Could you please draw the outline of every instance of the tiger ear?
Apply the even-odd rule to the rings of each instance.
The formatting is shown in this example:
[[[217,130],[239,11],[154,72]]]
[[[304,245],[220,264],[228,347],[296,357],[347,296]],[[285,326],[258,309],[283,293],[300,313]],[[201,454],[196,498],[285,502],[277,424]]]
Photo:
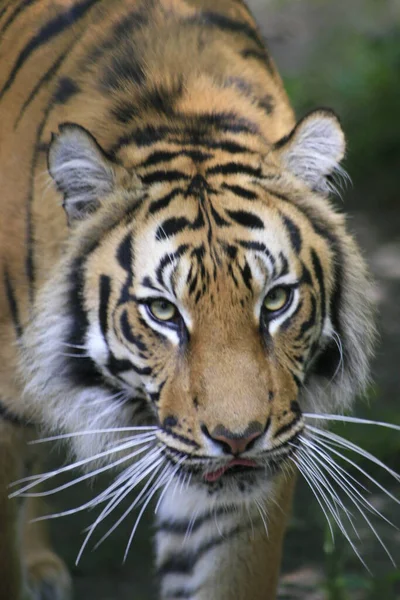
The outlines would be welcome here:
[[[58,189],[64,196],[63,206],[66,212],[70,224],[77,220],[81,220],[96,211],[100,204],[101,199],[112,191],[114,187],[115,176],[112,164],[93,136],[81,126],[70,123],[64,123],[59,126],[59,134],[53,134],[48,154],[48,170]]]
[[[346,144],[344,134],[337,116],[332,111],[325,109],[319,109],[309,114],[298,123],[289,135],[276,143],[275,148],[281,161],[286,169],[302,180],[314,191],[325,193],[336,191],[332,181],[327,177],[337,175],[347,178],[346,174],[339,163],[344,158]]]

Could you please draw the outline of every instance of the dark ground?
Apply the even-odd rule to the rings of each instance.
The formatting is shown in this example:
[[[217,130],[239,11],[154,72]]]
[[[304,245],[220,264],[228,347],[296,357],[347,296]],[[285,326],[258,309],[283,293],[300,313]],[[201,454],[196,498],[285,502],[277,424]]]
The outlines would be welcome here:
[[[400,165],[399,122],[400,78],[399,31],[400,5],[399,1],[339,0],[278,0],[253,0],[248,3],[255,11],[300,116],[318,105],[331,106],[339,112],[349,137],[350,152],[347,167],[355,185],[346,192],[344,208],[363,248],[375,277],[381,339],[374,366],[375,384],[368,403],[359,402],[355,413],[371,418],[399,423],[398,405],[400,345],[400,217],[396,182]],[[338,533],[336,548],[332,549],[321,512],[305,484],[300,482],[292,522],[287,538],[280,598],[287,600],[392,600],[400,598],[400,571],[393,568],[379,543],[360,521],[360,546],[373,571],[372,577],[362,568]],[[151,521],[149,512],[137,535],[126,566],[121,565],[128,532],[123,526],[96,552],[86,551],[78,568],[73,565],[83,537],[81,531],[93,521],[90,513],[58,520],[53,529],[56,545],[73,570],[76,600],[148,600],[152,597]],[[399,433],[358,426],[340,430],[399,470],[400,461]],[[73,488],[54,498],[52,509],[66,509],[88,500],[94,490]],[[400,564],[400,533],[382,522],[378,529]],[[399,511],[394,502],[385,500],[384,494],[377,493],[372,497],[376,505],[399,524]],[[380,473],[380,482],[390,485],[398,497],[400,491]]]

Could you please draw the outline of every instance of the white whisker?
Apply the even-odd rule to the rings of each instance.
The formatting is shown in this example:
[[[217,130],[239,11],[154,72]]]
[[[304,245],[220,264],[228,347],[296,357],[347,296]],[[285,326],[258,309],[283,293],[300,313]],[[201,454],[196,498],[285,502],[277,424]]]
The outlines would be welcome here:
[[[117,491],[118,497],[117,503],[114,496],[112,499],[90,527],[83,543],[82,544],[76,559],[75,564],[78,564],[83,553],[97,526],[134,488],[142,480],[152,471],[156,470],[150,478],[145,487],[149,485],[154,478],[164,459],[161,457],[137,479],[135,479],[133,485],[125,484],[123,489],[123,493]],[[130,506],[118,520],[96,544],[95,549],[111,534],[131,511],[140,499],[143,494],[143,489],[142,492],[138,495]]]
[[[159,428],[156,426],[140,426],[136,427],[111,428],[101,429],[87,430],[73,433],[69,433],[57,435],[30,441],[29,444],[36,444],[45,443],[62,439],[68,439],[76,437],[95,434],[116,433],[130,432],[135,431],[148,432],[157,430]]]
[[[317,453],[322,457],[319,458],[314,454],[314,458],[323,466],[327,472],[343,490],[349,497],[356,495],[360,499],[356,502],[359,502],[370,512],[378,516],[396,529],[399,529],[377,509],[373,506],[349,480],[351,476],[330,457],[328,453],[318,447],[317,444],[308,440],[309,447],[313,453]],[[303,438],[303,444],[305,441]]]
[[[266,522],[267,520],[265,512],[260,504],[257,499],[254,499],[254,500],[264,526],[267,537],[269,537],[268,527]]]
[[[133,528],[130,535],[126,548],[123,560],[124,564],[125,563],[131,544],[140,521],[143,514],[150,502],[153,497],[163,483],[159,481],[163,478],[163,473],[157,481],[150,492],[149,492],[147,497],[139,513]]]
[[[392,494],[383,486],[356,463],[333,447],[331,447],[337,445],[342,448],[352,450],[367,459],[381,467],[391,475],[398,481],[400,481],[400,475],[388,467],[381,461],[368,452],[360,448],[354,444],[330,432],[326,432],[310,426],[306,426],[306,428],[316,434],[313,438],[318,440],[319,444],[323,446],[353,466],[364,475],[387,495],[397,503],[400,504],[400,500]],[[322,436],[325,441],[321,440]]]
[[[343,422],[362,424],[368,425],[372,425],[384,427],[395,430],[400,431],[400,426],[386,422],[376,421],[355,417],[345,416],[341,415],[327,414],[303,413],[303,417],[318,420],[338,421]]]
[[[298,463],[298,467],[302,473],[316,498],[327,520],[333,542],[334,540],[334,536],[331,522],[326,513],[316,492],[318,490],[338,527],[360,561],[369,573],[370,570],[367,564],[366,564],[354,543],[350,537],[340,518],[340,516],[318,483],[313,477],[312,473],[308,472],[307,474],[310,479],[310,481],[307,480],[307,477]],[[313,481],[316,490],[315,491],[310,482]],[[354,526],[350,518],[346,515],[349,519],[354,530]],[[335,504],[335,500],[332,497],[332,499]]]
[[[94,456],[72,463],[58,469],[39,475],[32,475],[12,483],[9,487],[13,487],[19,484],[29,481],[32,482],[17,491],[12,493],[9,497],[13,497],[22,494],[36,485],[45,481],[59,474],[68,472],[74,469],[114,453],[117,453],[139,445],[147,443],[153,440],[153,436],[151,434],[148,439],[141,438],[137,443],[130,442],[128,443],[122,443],[121,445],[114,448],[103,451]]]
[[[181,465],[184,461],[186,457],[182,457],[177,463],[174,467],[171,474],[170,473],[169,479],[161,493],[155,508],[155,514],[157,514],[159,508],[163,498],[166,492],[173,480],[176,473],[178,472]]]

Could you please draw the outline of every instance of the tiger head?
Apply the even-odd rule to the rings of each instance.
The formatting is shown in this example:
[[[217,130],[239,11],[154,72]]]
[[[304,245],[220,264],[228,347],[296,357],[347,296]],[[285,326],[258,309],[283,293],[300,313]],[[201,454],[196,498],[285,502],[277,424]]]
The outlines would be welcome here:
[[[28,397],[41,397],[41,420],[72,434],[86,429],[94,434],[72,438],[79,457],[101,453],[118,434],[108,431],[143,424],[156,426],[157,442],[166,461],[191,474],[193,486],[251,494],[280,471],[296,448],[297,439],[304,426],[303,411],[328,412],[343,410],[366,383],[372,336],[370,291],[364,263],[351,236],[346,232],[344,219],[326,199],[345,149],[344,135],[335,116],[328,111],[316,111],[298,123],[291,134],[272,146],[249,151],[234,134],[208,132],[189,140],[183,130],[150,145],[127,144],[118,157],[106,154],[89,132],[74,124],[62,125],[49,150],[49,171],[62,195],[70,229],[63,259],[55,267],[37,301],[35,314],[24,338],[23,365]]]

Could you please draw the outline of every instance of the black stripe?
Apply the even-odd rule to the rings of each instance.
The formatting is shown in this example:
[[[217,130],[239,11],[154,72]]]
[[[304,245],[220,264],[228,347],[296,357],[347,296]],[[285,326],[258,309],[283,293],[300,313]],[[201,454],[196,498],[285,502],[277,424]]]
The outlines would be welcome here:
[[[309,319],[303,323],[302,324],[299,332],[295,339],[295,341],[301,340],[304,336],[307,331],[315,325],[316,319],[317,308],[316,301],[314,296],[311,296],[310,301],[311,305],[311,309]]]
[[[297,256],[300,252],[302,247],[302,238],[299,227],[294,223],[292,219],[291,219],[285,215],[282,215],[283,221],[285,226],[288,230],[292,246]]]
[[[227,152],[233,154],[254,154],[254,151],[236,142],[232,141],[221,141],[203,140],[203,145],[211,149],[219,149]]]
[[[108,326],[108,311],[109,301],[111,293],[111,281],[110,277],[105,275],[101,275],[99,283],[99,296],[100,300],[99,305],[99,318],[100,328],[102,332],[105,340],[107,336]]]
[[[168,253],[164,255],[160,262],[159,266],[157,267],[156,274],[157,281],[164,286],[165,284],[163,277],[165,268],[169,265],[175,263],[173,262],[186,253],[189,247],[187,244],[181,244],[172,254]]]
[[[324,377],[330,379],[338,372],[341,356],[339,348],[335,341],[331,340],[327,346],[323,350],[312,365],[311,372],[319,376]]]
[[[101,92],[120,92],[126,90],[127,82],[133,83],[139,86],[145,81],[145,75],[143,66],[136,56],[132,47],[128,55],[116,52],[114,48],[109,62],[103,68],[100,78]],[[127,33],[124,35],[131,35]]]
[[[53,96],[54,103],[63,105],[67,103],[71,97],[79,93],[80,89],[76,82],[75,82],[69,77],[64,76],[58,80],[56,89]]]
[[[3,277],[6,294],[16,335],[18,340],[23,334],[16,297],[14,291],[7,268],[4,268]]]
[[[52,76],[56,73],[60,65],[63,61],[65,59],[65,55],[68,54],[68,48],[67,52],[62,54],[51,66],[44,74],[39,80],[31,91],[28,97],[22,106],[14,125],[15,129],[17,127],[20,121],[29,105],[34,99],[44,84],[51,80]]]
[[[275,257],[271,254],[270,250],[266,247],[264,243],[255,241],[236,240],[238,244],[244,248],[265,254],[270,260],[273,266],[275,264]]]
[[[182,188],[176,188],[164,196],[156,200],[152,201],[149,207],[148,212],[153,215],[162,209],[167,208],[173,199],[180,194],[185,194],[185,190]]]
[[[246,59],[251,58],[262,62],[267,69],[273,75],[275,72],[271,59],[265,47],[261,50],[251,49],[245,49],[240,52],[241,56]]]
[[[117,249],[116,257],[119,264],[126,272],[131,273],[132,271],[133,254],[132,247],[132,235],[130,231],[129,233],[125,235],[122,241],[119,245]]]
[[[199,529],[206,523],[219,516],[236,513],[236,507],[222,506],[213,511],[208,512],[196,517],[194,523],[191,523],[191,519],[170,520],[172,519],[162,520],[157,523],[157,530],[166,533],[184,536],[187,532],[190,523],[191,525],[190,530],[192,534]]]
[[[77,347],[74,351],[77,357],[69,357],[68,362],[69,369],[65,376],[72,382],[87,387],[100,385],[102,381],[101,375],[95,362],[89,357],[85,355],[85,350],[86,334],[89,324],[86,312],[83,305],[84,277],[84,267],[86,256],[83,255],[73,261],[70,272],[70,289],[68,301],[68,307],[72,320],[66,341],[67,343]]]
[[[232,192],[236,195],[248,200],[254,200],[258,198],[258,196],[252,191],[242,187],[243,186],[235,185],[230,185],[226,183],[223,183],[223,188],[227,189]]]
[[[189,24],[194,24],[202,26],[207,25],[211,27],[215,27],[220,30],[237,34],[240,34],[255,43],[258,47],[264,50],[264,45],[257,31],[247,23],[230,18],[225,15],[212,11],[205,11],[198,15],[189,18],[185,22]]]
[[[261,177],[261,172],[260,168],[254,168],[248,165],[240,163],[231,162],[227,163],[208,168],[206,172],[207,175],[222,174],[222,175],[239,174],[246,174],[252,176],[256,178]]]
[[[83,304],[84,296],[84,272],[87,259],[90,254],[95,251],[100,241],[96,240],[87,239],[78,257],[73,260],[69,266],[69,281],[68,314],[71,318],[71,326],[65,342],[79,346],[84,346],[86,341],[86,335],[89,324],[87,315]],[[68,362],[68,367],[65,377],[80,385],[87,387],[100,385],[105,388],[107,384],[99,371],[95,362],[89,357],[85,356],[85,350],[76,349],[76,358],[71,357]],[[136,200],[134,206],[128,206],[125,215],[127,219],[132,217],[140,208],[142,204],[141,200]],[[115,228],[120,226],[122,218],[110,224],[107,230],[103,234],[111,233]],[[134,368],[131,364],[130,369]]]
[[[146,276],[142,279],[141,284],[141,285],[150,289],[160,292],[160,291],[153,283],[150,277]]]
[[[236,536],[250,529],[250,525],[245,526],[241,525],[236,525],[231,531],[224,533],[224,536],[219,535],[209,540],[203,544],[195,551],[185,551],[180,554],[174,554],[167,558],[160,566],[158,570],[160,576],[163,576],[173,574],[188,575],[192,574],[197,562],[206,554],[212,550],[226,543]]]
[[[273,435],[274,439],[289,431],[295,427],[295,426],[301,419],[302,418],[301,413],[298,413],[294,419],[289,423],[284,425],[277,430]]]
[[[314,273],[317,280],[320,291],[321,318],[322,323],[324,322],[326,314],[326,294],[325,289],[324,276],[322,266],[318,256],[315,250],[311,248],[311,256],[313,267]]]
[[[144,147],[149,146],[156,142],[164,139],[169,134],[173,132],[168,126],[157,126],[149,125],[143,128],[138,128],[129,134],[125,134],[118,139],[117,141],[109,150],[109,155],[115,155],[121,147],[134,143],[139,147]]]
[[[0,34],[3,34],[15,20],[22,11],[30,5],[37,1],[35,0],[23,0],[17,7],[10,15],[4,24],[0,31]],[[10,4],[12,4],[11,1]]]
[[[15,63],[7,80],[0,93],[0,99],[10,87],[14,81],[19,71],[23,66],[33,52],[43,45],[49,42],[54,37],[58,35],[75,23],[94,5],[100,0],[86,0],[80,4],[76,4],[67,10],[59,14],[41,27],[41,29],[33,36],[20,53]]]
[[[226,210],[227,214],[237,223],[242,226],[247,227],[251,229],[264,229],[264,224],[262,220],[258,216],[253,213],[247,211],[241,210]]]
[[[181,232],[185,229],[189,228],[191,224],[189,220],[184,217],[172,217],[165,220],[158,228],[156,232],[155,237],[157,241],[161,241],[166,239]]]
[[[178,151],[155,151],[148,156],[143,162],[139,164],[137,168],[152,166],[156,165],[160,163],[170,162],[176,158],[183,156],[186,156],[190,158],[195,162],[202,162],[208,159],[212,158],[212,154],[199,151],[199,150],[182,149]]]
[[[280,327],[281,331],[285,331],[291,326],[292,326],[293,321],[302,308],[303,304],[303,300],[300,300],[296,308],[292,314],[285,320],[281,323]]]
[[[29,284],[29,297],[32,304],[34,297],[35,274],[34,253],[34,240],[32,212],[33,192],[35,171],[37,164],[38,154],[43,151],[43,144],[41,138],[45,125],[53,107],[53,101],[51,100],[44,109],[42,119],[36,131],[35,150],[31,166],[30,179],[30,188],[27,200],[27,206],[26,210],[27,218],[27,225],[26,240],[27,252],[25,262],[25,267]],[[71,43],[64,54],[60,58],[56,66],[59,69],[61,65],[68,56],[75,45],[79,42],[81,38],[86,32],[82,31]],[[102,0],[93,0],[94,3]]]
[[[139,351],[143,352],[147,352],[147,345],[143,341],[143,335],[139,334],[135,335],[130,324],[127,310],[124,310],[121,315],[120,320],[120,324],[121,330],[124,336],[128,342],[137,347]]]
[[[167,171],[163,170],[157,170],[147,174],[141,176],[141,180],[145,185],[149,185],[153,183],[168,182],[172,182],[184,180],[189,180],[190,178],[187,174],[181,171],[177,170],[171,170]]]
[[[152,370],[150,366],[144,367],[139,367],[133,364],[130,360],[124,359],[119,359],[110,353],[107,364],[107,368],[113,373],[117,375],[122,372],[133,371],[137,374],[143,376],[147,376],[152,374]]]
[[[279,254],[279,258],[281,262],[281,267],[278,274],[278,277],[283,277],[283,276],[288,274],[289,272],[289,264],[287,258],[283,253],[282,250]]]
[[[244,282],[247,288],[251,291],[252,291],[251,280],[252,282],[252,275],[250,267],[247,261],[246,259],[243,268],[239,267]]]
[[[211,215],[215,222],[218,227],[230,227],[231,225],[227,220],[223,218],[215,208],[212,202],[210,202]]]

